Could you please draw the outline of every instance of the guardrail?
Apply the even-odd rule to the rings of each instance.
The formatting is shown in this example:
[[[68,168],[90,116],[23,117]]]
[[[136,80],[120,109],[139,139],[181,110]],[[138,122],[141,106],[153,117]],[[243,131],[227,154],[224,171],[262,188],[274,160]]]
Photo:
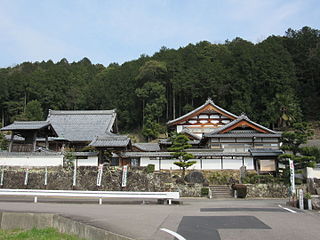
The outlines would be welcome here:
[[[0,196],[34,196],[34,202],[37,203],[38,201],[38,197],[44,196],[45,197],[68,197],[77,198],[75,197],[82,198],[95,198],[99,199],[99,203],[101,206],[103,198],[123,198],[154,199],[159,199],[168,200],[168,204],[170,205],[172,199],[179,199],[179,192],[136,192],[114,191],[84,191],[62,190],[45,190],[23,189],[0,189]]]

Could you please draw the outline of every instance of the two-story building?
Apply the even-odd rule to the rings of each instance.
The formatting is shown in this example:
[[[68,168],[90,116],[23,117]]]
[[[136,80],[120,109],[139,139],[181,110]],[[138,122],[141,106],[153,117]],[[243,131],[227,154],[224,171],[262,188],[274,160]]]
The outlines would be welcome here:
[[[190,168],[199,169],[238,169],[243,166],[250,170],[256,170],[261,173],[266,172],[276,172],[278,167],[277,156],[283,152],[280,149],[280,141],[281,133],[272,130],[252,121],[244,114],[238,116],[214,104],[212,100],[208,99],[204,104],[192,111],[167,123],[169,130],[185,134],[190,139],[189,143],[193,146],[188,151],[194,155],[197,163]],[[175,160],[167,149],[171,144],[170,139],[163,139],[158,143],[154,143],[152,147],[149,143],[148,149],[137,151],[131,151],[125,152],[123,157],[131,158],[139,161],[139,165],[155,164],[156,169],[179,169],[174,164]]]

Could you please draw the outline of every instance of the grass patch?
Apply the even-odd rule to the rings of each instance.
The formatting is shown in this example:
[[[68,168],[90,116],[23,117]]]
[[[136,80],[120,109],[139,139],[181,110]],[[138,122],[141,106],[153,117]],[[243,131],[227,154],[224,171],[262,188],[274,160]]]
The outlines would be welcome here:
[[[21,230],[0,230],[0,240],[22,240],[20,239],[29,240],[81,240],[78,237],[71,235],[59,233],[56,229],[52,228],[44,228],[46,229],[41,229]]]

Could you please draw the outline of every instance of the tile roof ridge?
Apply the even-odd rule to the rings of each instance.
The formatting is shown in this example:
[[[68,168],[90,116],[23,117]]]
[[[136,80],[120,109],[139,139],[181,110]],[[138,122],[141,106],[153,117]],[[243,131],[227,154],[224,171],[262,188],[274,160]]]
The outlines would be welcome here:
[[[53,110],[49,109],[48,119],[51,115],[97,115],[106,114],[110,115],[111,114],[115,114],[116,112],[116,110],[115,109],[107,110]]]

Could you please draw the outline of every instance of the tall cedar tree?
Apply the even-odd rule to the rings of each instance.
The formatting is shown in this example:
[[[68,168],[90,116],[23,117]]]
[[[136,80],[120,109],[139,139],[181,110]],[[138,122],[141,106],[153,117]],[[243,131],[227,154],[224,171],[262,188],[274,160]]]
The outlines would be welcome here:
[[[85,58],[78,62],[69,63],[65,58],[56,63],[50,60],[46,62],[25,62],[14,67],[0,68],[0,121],[7,125],[19,116],[23,118],[27,103],[33,100],[39,101],[45,117],[50,109],[78,110],[83,109],[117,109],[119,129],[123,131],[131,131],[141,128],[147,119],[150,126],[145,129],[156,135],[159,126],[201,105],[209,96],[220,106],[227,109],[236,114],[244,112],[250,115],[253,120],[267,126],[278,128],[291,126],[295,121],[320,120],[320,107],[318,103],[320,99],[320,30],[304,27],[299,30],[289,29],[284,36],[272,36],[257,44],[238,38],[221,44],[214,44],[204,41],[176,49],[162,48],[152,56],[141,55],[138,59],[126,62],[122,64],[113,63],[106,67],[100,64],[92,64],[89,59]],[[148,84],[152,83],[152,92],[159,94],[147,100],[144,92]],[[144,90],[138,93],[137,89]]]

